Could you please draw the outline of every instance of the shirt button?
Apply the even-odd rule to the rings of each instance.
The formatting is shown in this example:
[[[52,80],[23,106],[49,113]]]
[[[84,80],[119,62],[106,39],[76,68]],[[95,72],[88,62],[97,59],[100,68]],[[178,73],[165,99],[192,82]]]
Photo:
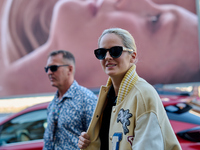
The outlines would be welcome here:
[[[117,112],[116,111],[115,107],[114,109],[113,107],[113,113]]]
[[[110,136],[110,140],[112,140],[112,136]]]

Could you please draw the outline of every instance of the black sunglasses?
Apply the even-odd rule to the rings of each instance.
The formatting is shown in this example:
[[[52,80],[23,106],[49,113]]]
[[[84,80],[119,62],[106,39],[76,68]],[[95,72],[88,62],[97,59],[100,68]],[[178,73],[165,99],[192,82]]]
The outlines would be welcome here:
[[[105,59],[105,57],[108,50],[110,55],[110,56],[114,58],[116,58],[120,57],[123,51],[127,51],[134,52],[132,51],[134,50],[130,49],[120,46],[115,46],[113,47],[109,48],[111,49],[99,48],[95,50],[94,49],[94,53],[96,57],[96,58],[101,60]]]
[[[50,68],[51,72],[56,72],[57,71],[59,67],[66,66],[70,66],[68,65],[52,65],[44,68],[46,73],[47,73]]]

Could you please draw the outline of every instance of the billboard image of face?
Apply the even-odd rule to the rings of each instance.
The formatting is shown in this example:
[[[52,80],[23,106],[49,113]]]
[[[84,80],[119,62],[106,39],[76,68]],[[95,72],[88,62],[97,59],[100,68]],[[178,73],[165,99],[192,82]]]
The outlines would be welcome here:
[[[0,29],[0,61],[1,65],[0,80],[0,97],[16,95],[54,92],[56,89],[52,87],[44,70],[46,63],[48,54],[52,51],[61,49],[69,51],[74,54],[76,61],[76,71],[75,78],[79,84],[88,87],[99,87],[105,84],[108,77],[103,71],[98,60],[94,57],[94,49],[98,48],[98,39],[104,29],[116,27],[122,28],[128,30],[133,36],[136,42],[138,55],[137,70],[138,75],[152,84],[163,84],[174,83],[195,82],[200,81],[199,50],[198,39],[198,18],[196,12],[195,0],[101,0],[5,0],[0,1],[1,8]]]

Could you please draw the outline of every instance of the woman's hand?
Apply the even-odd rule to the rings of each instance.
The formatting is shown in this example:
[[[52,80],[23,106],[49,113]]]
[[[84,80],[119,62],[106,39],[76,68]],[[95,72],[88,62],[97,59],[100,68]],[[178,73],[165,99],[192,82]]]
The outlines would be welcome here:
[[[90,139],[89,135],[85,132],[82,132],[80,136],[79,137],[78,146],[80,149],[84,149],[88,147],[90,143]]]

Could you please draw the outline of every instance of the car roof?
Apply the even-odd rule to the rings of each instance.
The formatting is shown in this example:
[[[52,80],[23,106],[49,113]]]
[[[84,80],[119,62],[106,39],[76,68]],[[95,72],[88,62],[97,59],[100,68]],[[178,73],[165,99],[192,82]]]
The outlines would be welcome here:
[[[48,106],[50,102],[43,102],[45,103],[40,103],[29,107],[17,113],[15,113],[7,117],[0,122],[0,125],[16,117],[29,112],[43,109],[47,109]]]

